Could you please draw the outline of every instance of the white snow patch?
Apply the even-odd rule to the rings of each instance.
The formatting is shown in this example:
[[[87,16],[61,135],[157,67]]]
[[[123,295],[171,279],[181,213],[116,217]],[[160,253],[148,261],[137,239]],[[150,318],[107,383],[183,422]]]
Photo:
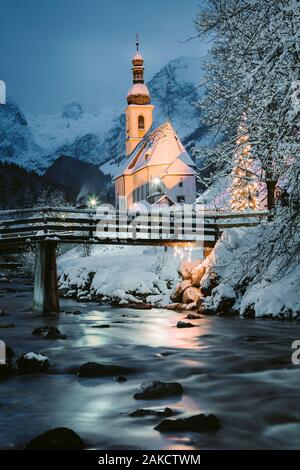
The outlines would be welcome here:
[[[61,256],[58,263],[59,281],[59,289],[88,290],[94,296],[118,301],[139,303],[145,301],[155,304],[161,301],[165,305],[170,302],[169,297],[175,284],[178,280],[177,266],[179,261],[174,257],[172,248],[165,253],[162,248],[146,248],[133,246],[123,247],[102,245],[94,249],[90,257],[79,257],[80,248],[74,249]]]

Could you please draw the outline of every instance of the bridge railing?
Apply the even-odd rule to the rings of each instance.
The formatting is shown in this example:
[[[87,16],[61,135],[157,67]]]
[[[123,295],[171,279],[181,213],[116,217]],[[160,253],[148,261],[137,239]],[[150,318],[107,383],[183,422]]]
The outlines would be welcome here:
[[[203,211],[191,210],[181,211],[177,209],[159,210],[153,213],[134,211],[116,211],[109,209],[83,209],[42,207],[40,208],[0,211],[0,243],[31,243],[51,238],[61,242],[87,243],[121,242],[144,243],[155,242],[201,242],[213,246],[225,228],[251,226],[257,225],[267,215],[267,211],[243,213],[223,213],[211,211]]]

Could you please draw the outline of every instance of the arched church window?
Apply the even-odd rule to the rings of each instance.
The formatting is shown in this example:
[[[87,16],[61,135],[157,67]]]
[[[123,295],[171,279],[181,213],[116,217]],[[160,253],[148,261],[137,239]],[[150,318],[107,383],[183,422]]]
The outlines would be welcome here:
[[[138,128],[139,130],[143,130],[145,127],[144,116],[140,115],[138,118]]]

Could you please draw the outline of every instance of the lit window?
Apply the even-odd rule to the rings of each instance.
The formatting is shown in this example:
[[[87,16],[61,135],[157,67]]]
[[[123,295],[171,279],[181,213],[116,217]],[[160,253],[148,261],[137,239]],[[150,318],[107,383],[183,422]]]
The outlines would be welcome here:
[[[141,114],[138,118],[138,128],[139,130],[143,130],[145,127],[144,118]]]

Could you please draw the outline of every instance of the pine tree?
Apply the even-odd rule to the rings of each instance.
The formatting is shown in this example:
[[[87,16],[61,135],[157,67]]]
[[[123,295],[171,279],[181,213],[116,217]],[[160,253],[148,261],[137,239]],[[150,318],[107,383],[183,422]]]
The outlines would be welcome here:
[[[257,189],[256,176],[253,169],[253,160],[251,156],[251,147],[249,141],[249,136],[246,124],[246,115],[243,115],[243,118],[238,130],[238,137],[236,143],[237,147],[232,175],[233,176],[230,190],[231,196],[231,206],[234,211],[257,210],[259,206],[257,199]]]
[[[295,88],[300,78],[300,57],[299,40],[300,0],[204,0],[195,22],[199,37],[212,38],[213,44],[205,63],[205,76],[203,82],[207,90],[202,100],[198,103],[204,123],[211,128],[213,146],[198,149],[195,154],[201,160],[201,172],[198,178],[208,186],[230,175],[236,151],[236,137],[233,130],[238,128],[242,114],[247,109],[247,127],[251,140],[251,150],[260,169],[260,185],[265,186],[267,194],[267,206],[270,211],[274,209],[274,194],[276,186],[280,181],[286,180],[290,165],[299,158],[299,148],[297,141],[299,134],[300,107],[295,96]]]

